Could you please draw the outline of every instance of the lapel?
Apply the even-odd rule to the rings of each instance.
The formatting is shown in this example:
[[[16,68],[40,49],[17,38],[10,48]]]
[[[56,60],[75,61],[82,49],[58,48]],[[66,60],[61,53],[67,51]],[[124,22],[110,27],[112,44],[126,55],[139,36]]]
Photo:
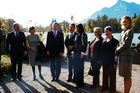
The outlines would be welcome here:
[[[14,31],[13,33],[12,31],[11,36],[14,38],[16,38]]]
[[[57,39],[59,35],[59,31],[57,31],[56,37]]]

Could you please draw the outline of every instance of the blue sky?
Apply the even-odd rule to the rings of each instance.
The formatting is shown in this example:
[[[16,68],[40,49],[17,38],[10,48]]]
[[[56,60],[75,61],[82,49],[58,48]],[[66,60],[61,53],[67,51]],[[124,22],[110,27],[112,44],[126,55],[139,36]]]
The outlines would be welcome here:
[[[41,25],[44,26],[49,25],[52,19],[56,19],[58,21],[65,19],[65,20],[70,21],[70,17],[73,16],[74,16],[74,18],[75,22],[79,22],[88,17],[95,12],[102,9],[104,7],[110,7],[115,4],[118,0],[3,0],[1,1],[0,10],[0,17],[11,18],[15,19],[15,20],[23,26],[26,27],[37,25]],[[133,2],[140,4],[140,1],[138,0],[126,0],[124,1]]]

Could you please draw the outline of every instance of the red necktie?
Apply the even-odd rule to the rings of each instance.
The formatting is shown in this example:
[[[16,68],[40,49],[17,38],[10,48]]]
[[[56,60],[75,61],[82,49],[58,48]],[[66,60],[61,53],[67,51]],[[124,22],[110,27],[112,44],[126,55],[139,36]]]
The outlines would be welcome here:
[[[56,31],[54,31],[54,38],[56,38],[57,34],[56,36]]]

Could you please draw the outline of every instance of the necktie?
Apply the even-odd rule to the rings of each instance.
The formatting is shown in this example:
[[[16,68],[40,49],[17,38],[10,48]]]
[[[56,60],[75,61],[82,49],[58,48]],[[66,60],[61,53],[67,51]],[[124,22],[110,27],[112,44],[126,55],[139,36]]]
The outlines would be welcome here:
[[[18,32],[16,32],[16,38],[18,36]]]
[[[54,31],[54,38],[56,38],[57,34],[56,36],[56,31]]]

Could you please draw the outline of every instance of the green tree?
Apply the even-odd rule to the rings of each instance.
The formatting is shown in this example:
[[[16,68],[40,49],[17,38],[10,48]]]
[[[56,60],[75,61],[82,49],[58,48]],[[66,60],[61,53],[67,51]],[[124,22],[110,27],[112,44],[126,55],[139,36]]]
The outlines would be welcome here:
[[[140,33],[140,16],[137,16],[134,20],[134,29],[135,33]]]

